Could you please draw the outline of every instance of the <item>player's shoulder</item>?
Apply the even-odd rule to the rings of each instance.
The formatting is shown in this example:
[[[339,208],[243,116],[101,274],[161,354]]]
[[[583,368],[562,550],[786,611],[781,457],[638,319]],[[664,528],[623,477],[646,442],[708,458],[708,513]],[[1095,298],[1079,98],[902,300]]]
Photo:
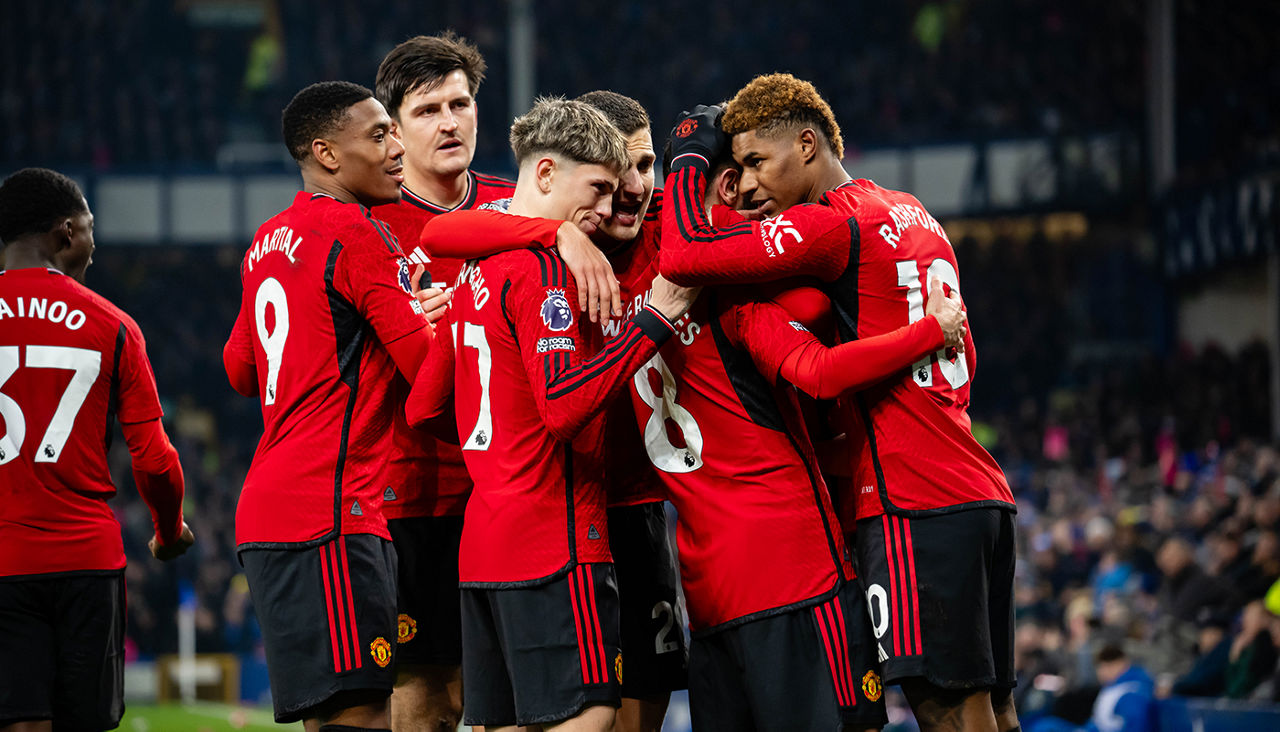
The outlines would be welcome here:
[[[77,301],[77,306],[94,312],[86,312],[85,315],[96,315],[98,321],[111,330],[118,330],[121,325],[131,334],[137,337],[141,337],[141,331],[135,320],[126,312],[107,298],[69,276],[60,273],[53,281],[59,291],[67,293]]]
[[[490,201],[507,198],[513,195],[515,188],[515,182],[506,178],[487,174],[476,171],[470,171],[474,183],[475,193],[474,204],[479,205]]]

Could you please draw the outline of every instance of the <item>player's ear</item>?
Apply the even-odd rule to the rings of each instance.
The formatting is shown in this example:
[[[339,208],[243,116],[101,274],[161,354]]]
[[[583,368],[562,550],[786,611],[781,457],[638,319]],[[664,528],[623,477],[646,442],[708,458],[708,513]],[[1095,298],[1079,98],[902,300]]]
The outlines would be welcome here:
[[[330,172],[336,172],[340,166],[336,147],[328,140],[321,138],[317,138],[311,142],[311,152],[314,159],[324,168]]]
[[[392,117],[390,123],[389,129],[389,133],[399,138],[400,136],[398,121],[395,117]]]
[[[717,177],[715,184],[717,194],[721,202],[731,208],[736,208],[738,200],[738,189],[741,173],[736,167],[729,167],[723,171],[721,175]]]
[[[539,191],[544,195],[549,194],[552,187],[552,183],[556,170],[556,162],[554,158],[548,156],[539,159],[536,164],[535,170],[536,174],[536,179]]]
[[[802,161],[807,164],[814,159],[818,149],[817,144],[818,142],[817,133],[811,128],[806,127],[801,130],[796,141],[796,145],[799,151]]]

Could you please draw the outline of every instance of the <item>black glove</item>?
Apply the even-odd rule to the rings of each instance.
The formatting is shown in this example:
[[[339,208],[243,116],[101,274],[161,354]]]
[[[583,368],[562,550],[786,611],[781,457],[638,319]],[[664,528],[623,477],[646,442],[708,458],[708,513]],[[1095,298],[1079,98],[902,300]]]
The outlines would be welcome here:
[[[719,122],[724,110],[718,105],[697,105],[692,112],[685,111],[680,114],[664,148],[663,166],[666,177],[678,169],[690,165],[701,165],[704,172],[727,151],[730,142],[729,137],[719,128]]]

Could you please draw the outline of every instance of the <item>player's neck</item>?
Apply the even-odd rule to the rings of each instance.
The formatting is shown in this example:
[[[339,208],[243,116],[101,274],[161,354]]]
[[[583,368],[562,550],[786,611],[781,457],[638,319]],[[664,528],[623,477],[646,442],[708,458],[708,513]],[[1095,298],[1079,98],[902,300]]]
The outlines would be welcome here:
[[[54,257],[50,256],[48,249],[44,242],[23,239],[10,243],[3,251],[3,270],[13,270],[31,268],[50,268],[62,271]]]
[[[469,171],[464,169],[460,174],[446,178],[422,173],[409,163],[404,166],[405,186],[417,196],[441,208],[453,209],[465,200],[469,191],[470,181]]]
[[[529,176],[518,178],[507,213],[531,217],[554,218],[564,218],[548,215],[545,197],[540,194],[535,183],[529,181]]]
[[[808,203],[816,203],[823,194],[840,186],[849,181],[851,177],[840,162],[833,157],[823,156],[818,163],[821,167],[817,174],[814,188],[809,192]]]

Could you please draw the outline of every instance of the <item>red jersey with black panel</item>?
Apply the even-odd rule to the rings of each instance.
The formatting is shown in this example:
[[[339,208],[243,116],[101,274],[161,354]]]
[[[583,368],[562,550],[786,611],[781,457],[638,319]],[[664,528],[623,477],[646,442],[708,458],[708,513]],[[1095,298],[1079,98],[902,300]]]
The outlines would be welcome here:
[[[691,629],[708,633],[753,619],[821,602],[837,591],[842,579],[854,577],[845,545],[814,455],[794,390],[774,386],[782,358],[812,337],[776,304],[751,302],[737,292],[706,290],[687,316],[676,322],[676,336],[633,378],[632,401],[645,448],[678,512],[677,539],[682,584],[688,604]]]
[[[420,307],[409,291],[409,269],[389,228],[356,203],[342,203],[327,195],[299,192],[292,206],[261,225],[240,269],[243,288],[241,309],[223,356],[253,367],[265,427],[240,495],[235,533],[239,549],[322,543],[340,534],[368,533],[389,539],[382,510],[384,460],[389,449],[392,403],[388,389],[397,368],[385,345],[410,336],[422,337],[426,324]]]
[[[428,433],[410,428],[405,420],[403,410],[397,409],[393,416],[392,449],[387,459],[383,510],[388,519],[428,516],[462,515],[472,484],[466,469],[459,446],[441,440]],[[412,267],[421,264],[426,268],[420,285],[442,288],[453,287],[464,260],[434,256],[419,244],[419,236],[425,223],[438,215],[458,210],[467,210],[492,201],[510,197],[514,190],[514,182],[504,179],[470,171],[466,172],[468,189],[462,202],[451,208],[439,207],[403,185],[401,202],[372,208],[373,214],[390,225]],[[395,375],[389,396],[395,404],[403,404],[409,392],[409,384],[401,375]]]
[[[539,249],[511,251],[476,260],[463,269],[454,297],[447,329],[437,326],[438,340],[452,358],[429,356],[415,386],[447,383],[438,371],[451,368],[458,433],[463,442],[463,456],[476,485],[467,506],[460,549],[459,572],[463,586],[497,588],[539,584],[560,576],[579,563],[610,562],[603,484],[603,410],[625,387],[634,373],[672,332],[669,322],[648,307],[622,326],[618,335],[596,349],[599,338],[583,328],[576,314],[577,288],[557,252]],[[414,396],[410,397],[409,418],[418,422]]]
[[[716,229],[707,219],[703,206],[706,177],[699,165],[677,170],[669,185],[661,260],[662,273],[680,284],[766,281],[793,276],[811,276],[823,281],[835,307],[841,338],[850,340],[885,334],[922,319],[929,281],[938,276],[950,290],[959,290],[958,265],[944,230],[914,197],[862,180],[851,181],[823,195],[819,204],[799,205],[761,222],[742,222]],[[970,330],[964,353],[938,351],[917,362],[911,369],[842,400],[849,430],[859,518],[889,513],[919,515],[985,506],[1014,508],[1013,498],[1001,469],[972,436],[967,409],[976,356]]]
[[[0,272],[0,577],[73,572],[119,570],[125,566],[120,526],[107,502],[116,492],[108,470],[107,455],[115,419],[128,426],[160,419],[162,412],[142,333],[133,319],[106,299],[56,269],[26,268]],[[164,535],[176,536],[181,520],[181,483],[170,502],[177,510],[156,520]]]

